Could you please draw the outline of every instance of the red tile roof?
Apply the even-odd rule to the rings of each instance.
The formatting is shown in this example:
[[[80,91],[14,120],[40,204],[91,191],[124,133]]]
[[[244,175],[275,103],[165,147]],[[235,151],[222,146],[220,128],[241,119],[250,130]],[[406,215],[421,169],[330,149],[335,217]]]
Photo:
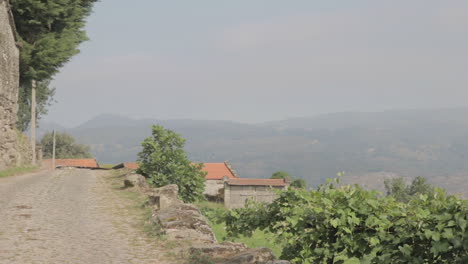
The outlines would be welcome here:
[[[241,178],[237,178],[235,179],[229,179],[228,182],[229,185],[241,185],[246,186],[250,185],[261,186],[286,186],[290,185],[284,181],[286,180],[282,179],[257,179]]]
[[[205,178],[208,180],[222,180],[226,175],[229,179],[233,179],[237,178],[236,176],[228,166],[226,163],[202,163],[204,164],[203,171],[207,172],[207,174]]]
[[[135,162],[124,162],[123,164],[124,168],[133,169],[135,170],[139,168],[139,165]]]
[[[87,168],[99,168],[99,164],[97,163],[96,159],[56,159],[55,163],[56,167],[68,167]],[[47,165],[52,166],[52,160],[50,159],[46,159],[48,160],[43,160],[43,164]]]

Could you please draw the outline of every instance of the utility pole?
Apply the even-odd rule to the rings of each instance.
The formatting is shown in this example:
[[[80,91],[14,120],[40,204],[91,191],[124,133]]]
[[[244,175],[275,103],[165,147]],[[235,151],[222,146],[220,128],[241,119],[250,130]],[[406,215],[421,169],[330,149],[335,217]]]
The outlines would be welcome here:
[[[31,95],[31,139],[32,159],[32,165],[36,165],[36,83],[37,85],[36,80],[32,80],[31,83],[32,88]]]
[[[55,158],[56,142],[56,132],[54,128],[53,133],[53,142],[52,159],[52,170],[55,170],[56,167],[55,162]]]

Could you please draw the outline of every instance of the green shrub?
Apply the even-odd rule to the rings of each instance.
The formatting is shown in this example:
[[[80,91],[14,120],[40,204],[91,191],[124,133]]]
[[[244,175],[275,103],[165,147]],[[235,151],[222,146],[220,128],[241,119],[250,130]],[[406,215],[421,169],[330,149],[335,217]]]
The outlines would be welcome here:
[[[192,202],[204,199],[203,194],[206,173],[202,171],[203,164],[199,163],[193,163],[189,161],[183,148],[186,140],[176,133],[161,126],[152,126],[152,136],[145,139],[142,143],[143,150],[138,155],[138,159],[140,166],[137,172],[145,176],[150,184],[156,187],[161,187],[170,184],[174,184],[178,185],[180,198],[185,202]]]
[[[277,235],[278,241],[285,243],[282,258],[290,260],[294,263],[462,263],[468,263],[468,202],[453,196],[448,196],[440,189],[431,196],[421,195],[406,204],[397,202],[393,197],[382,197],[378,192],[365,190],[357,186],[336,187],[330,182],[314,191],[290,190],[283,192],[271,205],[252,204],[246,208],[233,210],[228,213],[225,218],[227,230],[230,235],[238,234],[249,235],[256,229],[267,230]]]

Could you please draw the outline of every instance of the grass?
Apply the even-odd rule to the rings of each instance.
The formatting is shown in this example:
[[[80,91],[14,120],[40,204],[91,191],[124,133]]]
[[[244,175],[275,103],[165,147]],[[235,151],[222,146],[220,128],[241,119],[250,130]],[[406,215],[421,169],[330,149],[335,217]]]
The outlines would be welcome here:
[[[0,178],[8,177],[22,174],[30,172],[32,172],[38,169],[38,167],[36,166],[21,166],[23,167],[18,167],[12,168],[2,171],[0,171]]]
[[[130,188],[128,189],[124,187],[123,182],[124,176],[131,170],[125,169],[117,169],[119,170],[105,171],[105,178],[110,185],[113,192],[125,201],[125,206],[118,211],[126,217],[135,219],[134,225],[143,233],[144,233],[146,238],[156,243],[157,247],[164,248],[164,257],[174,261],[180,262],[186,258],[186,256],[182,255],[179,249],[187,247],[184,241],[169,241],[166,236],[162,231],[161,226],[157,223],[155,223],[152,217],[152,208],[147,205],[148,199],[146,195],[135,189]],[[141,243],[141,240],[136,242]]]
[[[101,168],[110,169],[114,167],[115,166],[117,165],[113,164],[100,164],[100,166]]]
[[[266,231],[256,230],[251,237],[241,236],[235,238],[227,236],[226,228],[225,223],[214,223],[210,221],[210,224],[216,237],[220,242],[227,241],[237,242],[241,242],[245,244],[250,248],[264,247],[268,248],[272,250],[276,257],[280,257],[282,250],[282,246],[276,242],[276,236],[273,234]],[[223,204],[211,202],[204,201],[196,204],[200,209],[206,208],[213,209],[222,210],[226,210]]]

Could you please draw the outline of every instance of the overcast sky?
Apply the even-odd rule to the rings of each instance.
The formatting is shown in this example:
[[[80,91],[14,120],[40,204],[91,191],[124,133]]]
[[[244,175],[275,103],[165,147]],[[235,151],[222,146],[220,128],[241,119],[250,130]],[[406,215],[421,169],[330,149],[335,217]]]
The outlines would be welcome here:
[[[88,34],[91,40],[81,46],[81,53],[63,68],[53,84],[57,88],[56,103],[45,120],[68,126],[77,125],[99,114],[112,113],[137,118],[172,119],[177,118],[232,120],[246,122],[257,122],[313,115],[321,113],[348,111],[377,111],[393,109],[438,108],[468,106],[468,1],[412,0],[370,1],[250,0],[221,1],[217,0],[178,1],[140,0],[103,0],[96,5],[87,27]]]

